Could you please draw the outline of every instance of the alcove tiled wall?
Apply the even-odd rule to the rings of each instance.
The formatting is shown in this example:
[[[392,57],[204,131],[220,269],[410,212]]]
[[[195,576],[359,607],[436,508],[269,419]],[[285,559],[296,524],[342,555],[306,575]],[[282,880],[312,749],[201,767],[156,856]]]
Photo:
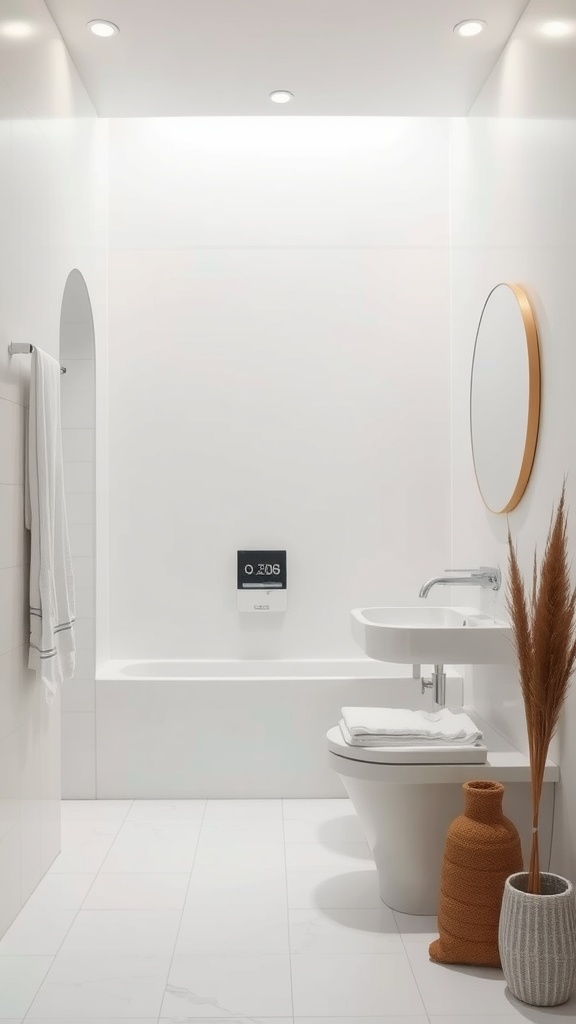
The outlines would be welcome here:
[[[62,797],[67,798],[95,798],[95,738],[94,693],[95,655],[94,622],[94,587],[95,371],[93,326],[87,297],[81,275],[73,275],[66,288],[62,311],[60,359],[67,371],[61,378],[61,399],[62,433],[67,511],[76,587],[76,669],[74,678],[65,683],[62,692]]]
[[[41,684],[27,667],[29,627],[29,538],[23,518],[25,424],[29,397],[30,356],[8,354],[9,341],[33,343],[58,358],[60,306],[68,272],[78,265],[88,282],[101,344],[105,336],[106,194],[103,184],[105,164],[105,130],[94,111],[43,0],[28,0],[10,6],[29,31],[17,38],[0,37],[0,363],[0,936],[6,930],[60,851],[60,696],[48,707]],[[13,966],[6,963],[0,984],[14,975]],[[9,5],[1,5],[4,16]]]

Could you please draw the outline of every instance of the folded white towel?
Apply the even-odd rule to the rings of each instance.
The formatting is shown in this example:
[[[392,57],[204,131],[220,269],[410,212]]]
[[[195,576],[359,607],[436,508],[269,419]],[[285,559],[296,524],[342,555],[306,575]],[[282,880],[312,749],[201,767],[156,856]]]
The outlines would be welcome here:
[[[346,743],[351,746],[367,748],[381,748],[394,749],[410,747],[416,749],[447,747],[469,747],[481,742],[481,738],[477,740],[465,740],[448,741],[444,739],[428,739],[417,737],[412,738],[393,736],[374,735],[352,736],[347,727],[345,721],[341,718],[339,725],[342,736]]]
[[[27,470],[25,481],[25,524],[31,533],[30,582],[30,640],[29,665],[43,682],[47,701],[51,703],[58,685],[73,675],[75,662],[74,623],[74,583],[65,504],[60,414],[60,367],[58,361],[35,347],[32,357],[28,427]]]
[[[365,736],[402,738],[410,744],[414,739],[439,740],[446,742],[464,741],[471,742],[481,739],[482,735],[468,715],[461,713],[456,714],[447,709],[433,712],[417,711],[406,709],[358,707],[354,708],[344,707],[342,711],[342,717],[352,737],[356,738]]]

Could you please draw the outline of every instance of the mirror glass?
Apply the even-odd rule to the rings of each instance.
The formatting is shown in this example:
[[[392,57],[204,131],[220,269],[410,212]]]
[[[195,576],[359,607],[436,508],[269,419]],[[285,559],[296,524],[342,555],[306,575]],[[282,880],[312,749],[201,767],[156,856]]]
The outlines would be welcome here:
[[[470,422],[472,449],[476,477],[483,500],[490,510],[497,513],[509,512],[518,504],[528,483],[536,449],[540,404],[540,368],[536,325],[528,298],[520,285],[502,283],[496,286],[487,297],[478,325],[473,359],[470,394]]]

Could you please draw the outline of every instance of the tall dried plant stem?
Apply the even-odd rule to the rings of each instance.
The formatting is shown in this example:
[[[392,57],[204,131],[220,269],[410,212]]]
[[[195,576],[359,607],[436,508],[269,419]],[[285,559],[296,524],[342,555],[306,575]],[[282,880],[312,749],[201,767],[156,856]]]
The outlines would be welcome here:
[[[533,823],[528,892],[540,894],[540,866],[538,832],[540,803],[546,762],[551,740],[556,730],[576,660],[576,590],[571,590],[566,525],[565,486],[561,497],[550,528],[540,569],[535,554],[531,593],[527,594],[510,532],[508,532],[509,560],[508,605],[511,617],[527,726],[531,774]]]

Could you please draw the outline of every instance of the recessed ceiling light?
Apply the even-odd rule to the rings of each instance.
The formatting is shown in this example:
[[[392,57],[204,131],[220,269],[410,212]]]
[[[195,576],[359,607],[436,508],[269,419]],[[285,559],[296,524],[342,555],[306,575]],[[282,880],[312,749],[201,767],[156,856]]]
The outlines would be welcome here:
[[[542,26],[542,33],[549,37],[558,38],[572,34],[574,27],[569,22],[563,21],[550,21],[544,23]]]
[[[270,100],[276,103],[282,104],[290,102],[293,98],[293,94],[289,91],[285,90],[274,90],[269,95]]]
[[[29,37],[34,34],[34,29],[30,23],[22,21],[11,21],[3,23],[0,27],[0,32],[2,36],[11,39],[17,39]]]
[[[480,34],[486,27],[486,22],[476,19],[472,20],[466,20],[461,22],[454,26],[454,32],[463,37],[471,37]]]
[[[118,26],[111,22],[100,20],[93,20],[88,22],[87,26],[93,34],[99,37],[110,37],[120,32]]]

